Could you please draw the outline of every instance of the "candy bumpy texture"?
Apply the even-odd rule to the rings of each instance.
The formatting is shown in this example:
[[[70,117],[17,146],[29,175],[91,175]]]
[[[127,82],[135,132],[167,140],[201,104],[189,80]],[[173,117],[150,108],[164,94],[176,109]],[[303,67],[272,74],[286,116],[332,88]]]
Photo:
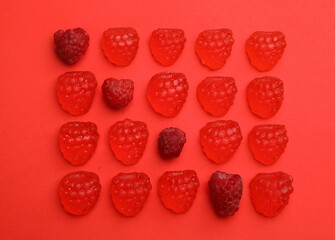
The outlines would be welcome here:
[[[123,67],[128,66],[132,62],[136,55],[138,49],[139,41],[139,37],[135,29],[131,28],[110,28],[103,33],[102,41],[102,45],[101,45],[105,55],[110,62],[118,66]]]
[[[258,116],[265,119],[273,117],[277,113],[281,106],[283,101],[284,95],[284,88],[283,83],[279,78],[268,76],[264,76],[266,77],[257,78],[253,80],[248,84],[247,89],[247,98],[249,106],[252,112],[253,113]]]
[[[160,114],[167,117],[173,117],[177,115],[181,110],[185,102],[188,95],[188,91],[189,87],[187,80],[183,73],[165,72],[157,74],[153,76],[148,85],[147,90],[147,99],[150,104],[155,111]]]
[[[226,120],[218,120],[220,121],[211,122],[207,123],[200,131],[200,137],[202,148],[207,157],[217,164],[221,164],[226,162],[231,158],[238,148],[242,140],[242,136],[240,128],[238,123],[234,121],[230,120],[224,121]]]
[[[184,45],[186,41],[186,39],[184,35],[184,31],[181,29],[158,29],[153,31],[150,39],[150,46],[152,54],[157,62],[158,62],[164,66],[169,66],[173,64],[178,58],[184,49]]]
[[[99,137],[96,124],[89,122],[68,122],[62,126],[59,132],[59,143],[60,149],[63,154],[64,158],[72,164],[75,165],[82,165],[86,163],[92,156],[95,151]]]
[[[184,213],[188,211],[192,205],[196,196],[200,184],[196,172],[192,170],[186,170],[184,171],[169,171],[165,173],[159,178],[158,183],[158,193],[165,207],[171,210],[176,213]]]
[[[288,142],[288,138],[286,129],[284,125],[272,124],[263,125],[255,126],[249,134],[248,139],[249,148],[250,148],[253,154],[255,160],[265,165],[269,165],[273,164],[278,160],[285,150],[286,146]]]
[[[149,135],[146,124],[140,121],[133,121],[129,119],[125,119],[124,121],[119,121],[112,125],[109,138],[110,146],[116,158],[126,165],[132,165],[138,162],[142,156],[144,152],[147,143],[147,139]]]
[[[273,173],[260,173],[255,176],[252,180],[250,184],[250,193],[252,202],[257,212],[262,214],[267,217],[272,217],[278,215],[285,207],[288,204],[290,196],[293,192],[292,181],[293,183],[293,178],[289,175],[283,172],[275,172]]]
[[[237,88],[235,82],[235,80],[231,77],[207,77],[198,85],[197,90],[197,97],[204,110],[212,115],[217,117],[221,117],[225,115],[233,104],[234,99],[237,92]]]
[[[93,101],[95,94],[95,90],[97,86],[97,82],[93,73],[86,71],[80,71],[76,72],[67,72],[60,76],[59,75],[58,81],[56,86],[57,92],[58,100],[62,108],[66,111],[72,115],[82,115],[89,111]]]
[[[82,171],[68,173],[61,181],[59,185],[58,192],[61,203],[66,211],[74,215],[84,215],[89,213],[95,205],[99,197],[101,189],[99,178],[96,174],[92,172]]]
[[[232,31],[229,29],[217,29],[213,30],[207,30],[200,33],[196,41],[196,45],[195,49],[198,56],[203,64],[207,66],[209,69],[216,70],[222,68],[231,54],[232,48],[233,43],[234,45],[234,40],[232,35]]]
[[[150,192],[152,188],[149,177],[144,173],[131,172],[133,173],[121,173],[116,176],[112,179],[110,192],[111,194],[113,203],[116,209],[121,213],[126,216],[137,216],[144,206],[149,196]]]
[[[273,32],[265,32],[260,31],[253,33],[250,37],[246,42],[246,51],[250,61],[252,65],[260,71],[268,71],[272,69],[277,63],[281,58],[286,47],[286,43],[285,36],[282,32],[277,31]]]

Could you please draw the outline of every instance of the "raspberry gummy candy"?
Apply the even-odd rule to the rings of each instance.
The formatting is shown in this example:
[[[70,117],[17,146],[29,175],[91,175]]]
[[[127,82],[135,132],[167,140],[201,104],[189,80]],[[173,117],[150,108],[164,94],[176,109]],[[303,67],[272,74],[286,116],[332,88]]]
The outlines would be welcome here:
[[[133,173],[121,173],[116,176],[112,179],[110,192],[111,194],[113,203],[116,209],[122,214],[126,216],[136,216],[141,211],[145,204],[149,196],[150,192],[152,188],[149,177],[144,173],[131,172]]]
[[[178,128],[177,128],[169,127],[171,128],[166,128],[161,131],[158,140],[158,147],[160,155],[164,158],[167,159],[175,158],[179,156],[181,152],[186,141],[186,137],[184,132]]]
[[[284,208],[288,204],[290,195],[293,191],[292,183],[294,179],[289,175],[283,172],[275,172],[273,173],[260,173],[255,176],[252,180],[250,184],[250,193],[252,202],[257,212],[262,214],[267,217],[272,217],[278,215]]]
[[[216,213],[219,217],[223,217],[230,216],[234,215],[236,211],[238,211],[243,189],[242,179],[239,175],[235,174],[230,174],[223,172],[217,171],[212,174],[210,179],[208,183],[209,185],[210,195],[212,204]]]
[[[225,115],[228,111],[232,105],[234,100],[237,89],[235,84],[235,80],[231,77],[207,77],[198,85],[197,90],[197,97],[205,111],[216,117],[221,117]]]
[[[110,78],[105,80],[101,88],[102,90],[103,96],[105,100],[108,105],[109,106],[114,109],[122,109],[126,107],[132,100],[133,98],[134,84],[132,80],[126,79],[119,80],[112,78]]]
[[[86,163],[92,156],[96,148],[99,135],[97,131],[97,127],[94,123],[90,122],[68,122],[62,126],[59,132],[59,141],[60,149],[63,154],[64,158],[72,164],[75,165],[82,165]]]
[[[275,115],[281,106],[283,101],[284,95],[283,97],[284,91],[283,83],[280,79],[273,77],[267,76],[265,77],[257,78],[253,80],[248,84],[247,89],[247,98],[249,106],[252,112],[256,115],[263,118],[269,118]]]
[[[89,40],[90,40],[89,36],[85,30],[81,28],[77,28],[75,29],[69,29],[65,31],[59,29],[54,35],[54,40],[56,52],[63,62],[72,65],[79,61],[84,55],[89,45]]]
[[[217,164],[221,164],[227,162],[231,158],[238,148],[242,140],[242,136],[240,128],[238,123],[234,121],[230,120],[219,120],[221,121],[210,122],[205,125],[200,131],[200,135],[202,148],[207,157]]]
[[[66,211],[74,215],[84,215],[89,213],[95,205],[99,197],[101,189],[99,178],[96,174],[92,172],[82,171],[68,173],[61,181],[58,189],[58,193],[60,198],[61,203]]]
[[[169,117],[173,117],[177,115],[181,110],[186,100],[188,93],[189,86],[185,76],[183,73],[166,72],[162,72],[157,74],[153,76],[148,85],[147,90],[147,98],[153,109],[158,113],[164,116]]]
[[[129,119],[122,120],[124,121],[119,121],[112,125],[110,132],[109,140],[110,146],[116,158],[124,164],[127,165],[132,165],[138,162],[142,156],[144,152],[147,143],[147,139],[149,135],[146,124],[140,121],[133,121]]]
[[[185,170],[183,171],[170,171],[166,172],[159,178],[158,183],[158,193],[165,207],[171,210],[176,213],[183,213],[187,212],[192,205],[196,196],[198,188],[200,184],[196,172],[192,170]]]
[[[102,44],[101,45],[105,55],[110,62],[118,66],[123,67],[128,66],[133,60],[137,52],[139,43],[139,37],[135,29],[131,28],[109,28],[103,33]]]
[[[183,50],[186,39],[184,36],[184,31],[181,29],[158,29],[153,31],[150,39],[150,46],[152,54],[156,61],[165,66],[172,65],[179,57]]]
[[[196,41],[196,45],[195,49],[202,63],[212,70],[220,69],[224,66],[227,60],[231,53],[232,47],[234,40],[232,36],[232,31],[229,29],[216,29],[214,30],[207,30],[200,33]]]
[[[281,58],[284,51],[286,47],[285,35],[281,32],[275,31],[277,32],[265,32],[260,31],[253,33],[250,37],[246,42],[246,51],[250,61],[252,65],[260,71],[268,71],[272,69],[277,63]]]
[[[97,82],[93,73],[86,71],[80,71],[76,72],[67,72],[60,76],[59,75],[58,81],[56,86],[57,92],[58,100],[64,110],[68,112],[72,115],[80,115],[84,114],[89,111],[94,98]]]
[[[249,147],[251,150],[255,159],[259,162],[265,165],[270,165],[276,162],[280,157],[285,150],[288,140],[287,133],[286,129],[284,125],[270,124],[260,125],[253,128],[249,134],[248,141]]]

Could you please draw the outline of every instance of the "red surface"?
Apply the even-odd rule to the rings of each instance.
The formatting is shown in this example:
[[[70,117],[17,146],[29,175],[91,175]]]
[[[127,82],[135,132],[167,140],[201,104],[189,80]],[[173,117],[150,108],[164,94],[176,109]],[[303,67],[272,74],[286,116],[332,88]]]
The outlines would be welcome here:
[[[0,99],[1,128],[0,147],[0,239],[159,239],[265,239],[334,239],[335,207],[334,200],[335,178],[334,169],[335,115],[334,100],[335,92],[334,71],[335,61],[334,28],[335,2],[331,0],[318,1],[310,0],[200,1],[188,1],[174,0],[163,2],[155,0],[131,1],[77,1],[2,1],[0,11],[0,74],[1,78]],[[196,85],[206,77],[215,75],[231,76],[235,78],[238,90],[234,104],[224,118],[239,121],[244,138],[233,159],[222,165],[216,165],[203,155],[199,141],[199,130],[206,122],[218,119],[204,112],[196,98]],[[62,110],[57,101],[55,87],[57,77],[65,71],[87,70],[95,73],[100,87],[104,80],[109,77],[134,79],[135,85],[134,101],[124,110],[119,112],[110,110],[103,101],[101,91],[97,93],[91,109],[85,116],[73,117]],[[269,219],[255,212],[249,197],[249,181],[259,172],[269,172],[278,170],[285,171],[294,177],[294,191],[289,204],[279,216]],[[65,174],[79,170],[95,171],[101,177],[102,193],[94,210],[88,216],[74,217],[63,211],[57,196],[57,185]],[[167,70],[186,73],[190,87],[188,99],[179,115],[174,118],[165,118],[153,112],[145,98],[146,86],[152,76],[158,72]],[[149,175],[153,184],[152,192],[143,211],[135,218],[125,218],[114,209],[109,194],[110,181],[118,172],[143,171]],[[58,148],[57,133],[63,123],[76,120],[96,122],[100,136],[95,156],[84,167],[73,167],[64,160]],[[164,208],[157,195],[157,179],[166,170],[180,170],[190,168],[197,171],[201,185],[193,206],[187,214],[177,215]],[[108,130],[113,123],[126,117],[147,122],[150,134],[147,147],[142,159],[136,165],[126,167],[114,158],[108,144]],[[216,169],[241,174],[245,186],[239,211],[232,218],[220,219],[215,215],[209,203],[207,180]],[[253,126],[265,123],[285,124],[288,130],[289,142],[285,152],[277,163],[270,167],[262,166],[253,159],[247,145],[247,135]],[[255,117],[248,108],[245,95],[246,85],[253,79],[267,74],[279,77],[285,83],[285,97],[282,107],[275,117],[265,120]],[[288,45],[280,62],[273,70],[267,73],[259,73],[248,61],[244,47],[246,39],[256,30],[279,30],[285,33]],[[194,50],[195,41],[198,33],[204,29],[227,27],[233,30],[235,41],[232,53],[224,68],[217,71],[211,71],[200,63]],[[100,46],[102,34],[108,27],[129,26],[136,28],[140,36],[140,46],[137,56],[129,67],[119,68],[112,65],[105,58]],[[162,27],[176,27],[184,29],[187,40],[184,51],[176,63],[170,67],[160,66],[150,54],[148,43],[152,31]],[[53,50],[52,36],[55,30],[78,26],[85,28],[91,36],[90,46],[86,55],[78,64],[71,66],[64,65],[57,57]],[[158,154],[156,143],[160,130],[170,126],[178,127],[186,132],[187,140],[180,158],[173,161],[162,161]]]

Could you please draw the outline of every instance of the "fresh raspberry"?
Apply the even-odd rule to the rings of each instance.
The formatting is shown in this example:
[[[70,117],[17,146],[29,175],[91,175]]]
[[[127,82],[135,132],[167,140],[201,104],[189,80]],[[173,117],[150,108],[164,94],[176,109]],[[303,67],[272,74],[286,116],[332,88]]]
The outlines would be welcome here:
[[[116,109],[122,109],[124,108],[132,101],[133,97],[134,85],[133,81],[128,79],[123,79],[119,80],[112,78],[110,78],[105,80],[101,88],[105,100],[110,107]]]
[[[86,163],[92,156],[96,148],[99,135],[97,131],[97,125],[91,122],[68,122],[62,126],[59,132],[59,139],[60,149],[63,154],[64,158],[72,164],[75,165],[82,165]]]
[[[64,32],[63,30],[58,30],[54,35],[54,40],[56,52],[61,59],[66,63],[72,65],[79,61],[84,55],[89,45],[89,40],[90,40],[89,36],[85,30],[81,28],[77,28],[75,29],[69,29]]]
[[[246,51],[252,65],[260,71],[268,71],[272,69],[277,63],[281,58],[286,46],[285,35],[281,32],[263,32],[259,31],[252,34],[246,43]]]
[[[197,95],[198,99],[205,111],[209,113],[214,116],[221,117],[225,115],[232,105],[234,100],[237,89],[235,84],[235,80],[231,77],[207,77],[198,85],[197,90]]]
[[[158,140],[158,147],[160,154],[163,158],[175,158],[179,156],[181,152],[186,141],[186,137],[184,132],[178,128],[169,127],[171,128],[166,128],[161,131]]]
[[[265,165],[270,165],[276,162],[285,150],[288,140],[287,133],[286,129],[284,125],[267,124],[265,125],[260,125],[253,128],[249,135],[248,139],[249,147],[251,150],[255,159],[259,162]]]
[[[151,51],[156,61],[165,66],[172,65],[179,57],[183,50],[186,39],[184,36],[184,31],[181,29],[158,29],[153,31],[150,39],[150,45]]]
[[[149,177],[144,173],[131,172],[133,173],[121,173],[114,177],[113,177],[110,191],[112,198],[113,203],[116,209],[121,213],[126,216],[135,216],[141,211],[145,204],[149,196],[150,192],[152,188]]]
[[[283,101],[284,95],[283,97],[284,91],[283,82],[278,78],[266,76],[266,77],[257,78],[253,80],[248,84],[247,89],[247,98],[251,111],[256,115],[263,118],[269,118],[275,115],[281,106]]]
[[[212,174],[210,179],[208,183],[209,187],[212,204],[216,213],[219,217],[223,217],[230,216],[234,215],[236,211],[238,211],[243,189],[242,179],[239,175],[235,174],[230,174],[223,172],[217,171]]]
[[[135,29],[131,28],[110,28],[103,33],[102,44],[102,48],[107,59],[112,63],[118,66],[123,67],[128,66],[133,60],[137,52],[138,48],[139,41],[139,37]]]
[[[96,174],[92,172],[82,171],[68,173],[61,181],[58,190],[59,197],[62,204],[65,210],[70,213],[74,215],[84,215],[90,212],[95,205],[99,197],[101,189],[99,178]]]
[[[201,142],[202,148],[207,157],[217,164],[221,164],[224,163],[230,159],[238,148],[242,140],[242,136],[240,128],[238,123],[234,121],[230,120],[227,121],[221,120],[220,121],[210,122],[205,125],[200,131]]]
[[[196,45],[195,49],[202,63],[209,68],[214,70],[222,68],[226,62],[231,53],[233,43],[234,45],[234,40],[232,36],[232,31],[229,29],[216,29],[214,30],[207,30],[200,33],[196,41]]]
[[[57,92],[58,100],[64,110],[68,112],[72,115],[80,115],[84,114],[89,111],[95,95],[95,90],[97,86],[97,82],[93,73],[86,71],[79,71],[77,72],[67,72],[63,75],[59,76],[56,88]]]
[[[256,210],[258,212],[268,217],[272,217],[278,215],[289,202],[289,196],[293,191],[292,183],[294,179],[289,175],[283,172],[275,172],[273,173],[260,173],[255,176],[252,180],[250,184],[250,191],[251,199]]]
[[[197,193],[198,188],[200,184],[196,172],[193,170],[186,170],[184,171],[170,171],[166,172],[159,178],[158,183],[158,193],[165,207],[171,210],[176,213],[183,213],[187,212],[192,205]]]
[[[169,117],[174,117],[179,113],[183,106],[186,101],[188,94],[189,85],[184,74],[182,73],[167,72],[163,72],[157,74],[153,76],[148,85],[147,90],[147,98],[153,109],[158,113],[164,116]]]
[[[147,127],[145,123],[140,121],[133,121],[129,119],[122,120],[124,121],[119,121],[112,125],[110,132],[109,140],[111,148],[116,158],[126,165],[132,165],[138,162],[142,156],[144,152],[149,134]]]

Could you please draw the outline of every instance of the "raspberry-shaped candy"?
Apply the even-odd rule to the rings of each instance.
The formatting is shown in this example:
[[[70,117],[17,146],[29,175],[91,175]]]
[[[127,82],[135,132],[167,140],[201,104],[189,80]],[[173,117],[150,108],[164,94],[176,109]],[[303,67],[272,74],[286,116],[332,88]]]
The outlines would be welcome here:
[[[249,135],[248,139],[249,147],[251,150],[255,159],[259,162],[265,165],[270,165],[274,163],[279,159],[281,155],[285,150],[288,140],[287,133],[286,129],[284,125],[270,124],[260,125],[253,128]]]
[[[209,68],[214,70],[222,68],[225,65],[226,61],[230,55],[234,41],[231,29],[216,29],[214,30],[207,30],[200,33],[196,41],[196,51],[202,63]]]
[[[147,139],[149,135],[146,124],[140,121],[133,121],[129,119],[122,120],[124,121],[119,121],[112,125],[110,132],[109,140],[111,148],[116,158],[126,165],[132,165],[138,162],[142,156],[144,152],[147,143]]]
[[[176,213],[183,213],[187,212],[192,205],[197,193],[198,188],[200,184],[196,172],[192,170],[186,170],[184,171],[170,171],[166,172],[159,178],[158,183],[158,193],[165,207],[171,210]]]
[[[257,78],[253,80],[248,84],[247,89],[247,98],[251,111],[256,115],[263,118],[269,118],[275,115],[281,106],[283,101],[284,95],[283,97],[284,91],[283,82],[279,79],[275,77],[266,76],[266,77]]]
[[[102,48],[107,59],[112,63],[118,66],[123,67],[128,66],[133,60],[137,52],[139,43],[139,37],[135,29],[131,28],[110,28],[103,33],[102,44]]]
[[[283,172],[275,172],[273,173],[260,173],[255,176],[252,180],[250,184],[250,191],[251,199],[256,211],[262,214],[267,217],[272,217],[278,215],[284,208],[288,204],[290,195],[293,191],[292,183],[294,179],[289,175]]]
[[[110,78],[105,80],[101,88],[102,90],[103,96],[106,102],[111,108],[118,109],[122,109],[124,108],[132,101],[133,97],[134,85],[133,81],[128,79],[123,79],[119,80],[112,78]]]
[[[260,71],[268,71],[272,69],[277,63],[281,58],[286,46],[285,35],[281,32],[265,32],[259,31],[252,34],[246,43],[246,51],[252,65]]]
[[[63,154],[64,158],[74,165],[82,165],[86,163],[90,159],[94,152],[96,148],[99,136],[96,124],[89,122],[68,122],[62,126],[59,132],[59,139],[60,149]]]
[[[74,215],[84,215],[90,212],[95,205],[99,197],[101,189],[99,178],[96,174],[92,172],[82,171],[68,173],[61,181],[58,190],[59,197],[62,204],[65,210],[70,213]]]
[[[207,77],[198,85],[197,90],[197,97],[205,111],[209,113],[214,116],[221,117],[225,115],[232,105],[234,100],[237,89],[235,84],[235,80],[231,77]]]
[[[65,31],[59,29],[54,35],[54,41],[57,55],[66,63],[69,64],[74,64],[80,60],[84,55],[89,45],[89,40],[90,40],[89,36],[85,30],[81,28],[77,28],[75,29],[69,29]]]
[[[121,173],[116,176],[112,179],[110,192],[111,194],[113,203],[116,209],[121,213],[126,216],[135,216],[141,211],[145,204],[149,196],[150,192],[152,188],[149,177],[144,173],[131,172],[133,173]]]
[[[184,31],[181,29],[158,29],[153,31],[150,39],[150,45],[151,51],[156,61],[165,66],[172,65],[179,57],[183,50],[186,39],[184,36]]]
[[[147,90],[147,98],[153,109],[158,113],[164,116],[169,117],[174,117],[179,113],[183,106],[186,101],[188,94],[189,85],[184,74],[182,73],[167,72],[163,72],[157,74],[153,76],[148,85]]]
[[[58,100],[64,110],[68,112],[72,115],[80,115],[84,114],[89,111],[95,95],[95,90],[97,86],[97,82],[93,73],[86,71],[80,71],[76,72],[67,72],[60,76],[59,75],[58,81],[56,86],[57,92]]]
[[[159,135],[158,142],[158,146],[159,152],[162,157],[167,159],[174,158],[178,157],[180,154],[186,141],[186,137],[184,132],[178,128],[169,127],[171,128],[166,128],[161,131]]]
[[[230,120],[227,121],[221,120],[220,121],[210,122],[205,125],[200,131],[201,142],[202,148],[207,157],[217,164],[221,164],[224,163],[230,159],[238,148],[242,140],[242,136],[240,128],[238,123],[234,121]]]
[[[210,195],[212,204],[216,213],[219,217],[223,217],[230,216],[234,215],[236,211],[238,211],[241,198],[243,190],[243,186],[241,177],[236,174],[230,174],[223,172],[217,171],[212,174],[210,179],[208,183],[209,185]]]

